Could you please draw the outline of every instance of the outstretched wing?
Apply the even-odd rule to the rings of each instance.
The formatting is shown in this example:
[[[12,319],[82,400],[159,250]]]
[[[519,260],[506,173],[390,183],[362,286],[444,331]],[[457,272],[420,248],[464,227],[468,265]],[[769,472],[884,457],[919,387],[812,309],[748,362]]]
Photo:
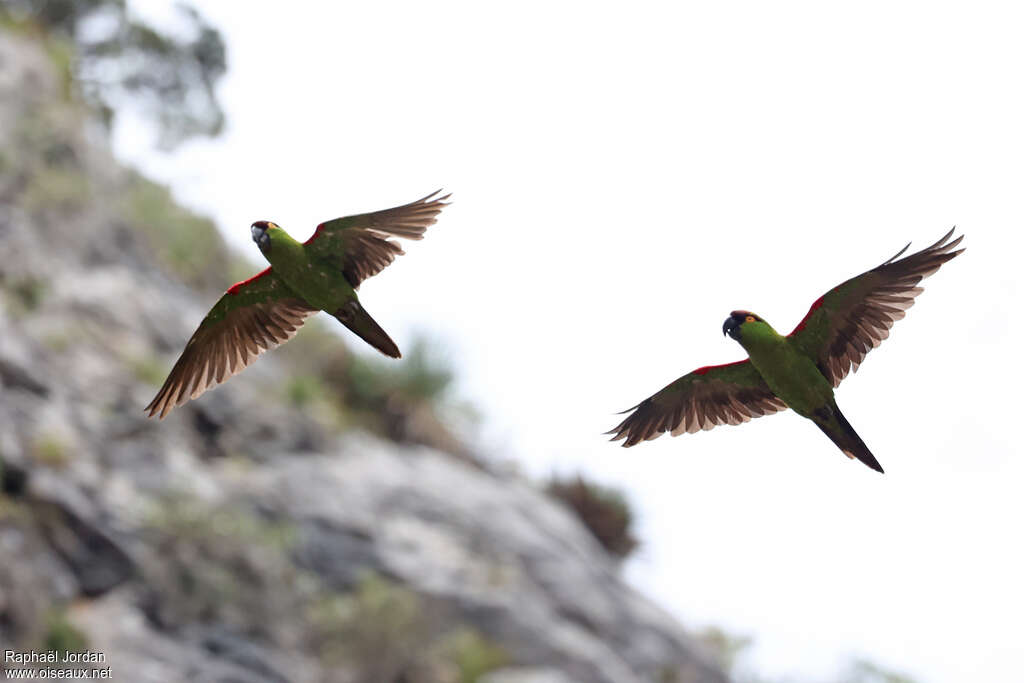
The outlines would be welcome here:
[[[852,370],[856,371],[868,352],[886,339],[893,324],[904,317],[906,310],[914,304],[914,299],[923,290],[918,283],[939,269],[943,264],[965,250],[954,250],[963,238],[962,234],[950,243],[951,231],[930,247],[898,260],[910,245],[879,266],[837,286],[815,301],[806,315],[789,336],[790,342],[813,359],[826,378],[836,387]]]
[[[388,235],[417,240],[421,239],[427,227],[435,223],[438,213],[447,205],[444,201],[451,195],[437,197],[441,189],[423,198],[405,205],[376,212],[343,217],[321,223],[305,244],[312,258],[328,262],[341,269],[349,283],[355,288],[364,280],[378,273],[404,252],[398,243],[387,239]]]
[[[668,431],[675,435],[709,429],[722,424],[737,425],[754,418],[784,410],[787,405],[774,394],[748,359],[724,365],[703,367],[681,377],[628,411],[630,415],[607,434],[613,434],[612,441],[625,439],[624,446],[629,447],[645,440],[651,440]]]
[[[210,388],[236,374],[253,362],[261,353],[291,338],[307,317],[317,312],[287,286],[271,269],[266,269],[254,277],[230,287],[208,314],[188,342],[159,392],[145,409],[151,417],[158,414],[162,420],[175,406],[196,398]]]

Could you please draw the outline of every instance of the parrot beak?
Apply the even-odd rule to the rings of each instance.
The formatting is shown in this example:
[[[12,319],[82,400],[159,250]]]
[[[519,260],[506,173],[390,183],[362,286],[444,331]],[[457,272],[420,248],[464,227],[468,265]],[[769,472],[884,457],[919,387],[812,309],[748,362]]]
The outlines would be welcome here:
[[[724,336],[726,334],[735,340],[739,341],[740,337],[740,332],[739,328],[742,321],[737,320],[734,316],[731,316],[724,321],[722,329]]]
[[[265,254],[270,246],[270,237],[268,233],[268,229],[271,224],[265,221],[259,221],[251,225],[251,231],[252,239]]]

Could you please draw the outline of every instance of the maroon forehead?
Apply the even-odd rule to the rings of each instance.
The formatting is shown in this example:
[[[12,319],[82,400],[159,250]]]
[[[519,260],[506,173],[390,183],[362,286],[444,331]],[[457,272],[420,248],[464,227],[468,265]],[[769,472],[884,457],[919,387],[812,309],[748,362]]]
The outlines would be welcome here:
[[[749,311],[743,310],[733,310],[730,315],[733,317],[742,317],[751,316],[760,322],[761,318],[759,316]]]

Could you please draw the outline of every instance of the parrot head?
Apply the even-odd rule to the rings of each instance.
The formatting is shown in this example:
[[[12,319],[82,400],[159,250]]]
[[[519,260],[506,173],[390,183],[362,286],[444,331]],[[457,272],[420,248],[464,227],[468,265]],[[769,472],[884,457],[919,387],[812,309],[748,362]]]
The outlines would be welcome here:
[[[755,314],[748,311],[740,310],[732,312],[722,325],[723,335],[727,334],[735,340],[739,341],[741,337],[742,328],[745,324],[759,322],[764,322],[760,317]]]
[[[252,239],[259,247],[261,251],[265,253],[270,248],[270,236],[268,233],[269,230],[278,228],[277,224],[267,221],[257,221],[252,224],[251,229]]]

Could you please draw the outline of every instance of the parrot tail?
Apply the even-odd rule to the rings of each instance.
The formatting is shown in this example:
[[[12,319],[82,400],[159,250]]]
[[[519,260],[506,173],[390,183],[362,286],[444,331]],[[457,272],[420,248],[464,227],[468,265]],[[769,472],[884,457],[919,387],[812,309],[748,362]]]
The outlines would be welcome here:
[[[397,345],[361,305],[358,301],[351,301],[333,313],[336,318],[350,330],[382,353],[392,358],[400,358],[401,354]]]
[[[825,434],[851,459],[856,458],[872,469],[884,474],[882,467],[833,401],[831,405],[814,412],[814,421]]]

